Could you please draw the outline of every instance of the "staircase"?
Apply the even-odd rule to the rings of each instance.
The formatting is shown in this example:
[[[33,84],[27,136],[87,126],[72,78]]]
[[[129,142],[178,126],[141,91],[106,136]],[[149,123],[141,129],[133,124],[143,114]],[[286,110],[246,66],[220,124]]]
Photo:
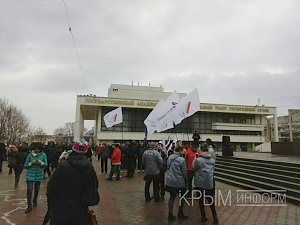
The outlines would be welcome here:
[[[295,204],[300,205],[300,164],[293,163],[281,162],[262,160],[243,158],[231,157],[225,157],[217,156],[215,175],[216,180],[222,182],[232,185],[240,187],[244,189],[257,190],[286,190],[286,195],[287,201]]]

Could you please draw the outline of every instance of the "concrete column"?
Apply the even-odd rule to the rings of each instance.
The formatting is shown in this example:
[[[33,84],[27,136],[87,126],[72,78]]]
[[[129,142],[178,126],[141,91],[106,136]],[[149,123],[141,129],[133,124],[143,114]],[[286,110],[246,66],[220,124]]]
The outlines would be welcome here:
[[[78,97],[77,96],[76,107],[75,123],[74,140],[74,141],[79,140],[83,137],[84,121],[83,115],[81,111],[81,105],[78,99]]]
[[[290,110],[288,110],[288,117],[289,131],[290,142],[293,142],[293,137],[292,122],[292,114]]]
[[[102,132],[101,131],[102,117],[101,119],[102,115],[102,107],[98,107],[97,113],[97,117],[96,121],[97,125],[97,129],[95,129],[95,133],[96,137],[95,138],[98,145],[100,142],[97,137],[98,137],[98,133]]]
[[[276,110],[273,116],[274,120],[274,140],[275,142],[279,142],[278,131],[278,127],[277,114],[277,110]]]

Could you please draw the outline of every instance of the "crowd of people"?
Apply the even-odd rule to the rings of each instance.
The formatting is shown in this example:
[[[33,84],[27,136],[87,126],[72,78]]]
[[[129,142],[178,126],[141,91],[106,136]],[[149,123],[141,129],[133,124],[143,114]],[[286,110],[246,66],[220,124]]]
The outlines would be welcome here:
[[[136,172],[143,173],[145,182],[144,197],[146,202],[153,200],[160,203],[165,197],[165,193],[169,192],[168,209],[168,221],[176,220],[173,211],[177,195],[179,200],[186,195],[188,199],[195,197],[199,200],[199,205],[202,224],[207,221],[204,205],[209,205],[212,212],[214,223],[218,224],[218,219],[213,198],[215,190],[214,169],[216,161],[214,146],[209,138],[201,146],[197,134],[193,142],[184,145],[181,141],[177,141],[168,149],[161,141],[157,142],[152,141],[147,143],[142,141],[138,142],[131,140],[122,144],[113,143],[109,144],[103,143],[90,145],[84,140],[78,141],[69,146],[51,144],[34,143],[30,146],[22,145],[10,145],[6,148],[0,145],[0,172],[2,172],[2,160],[7,156],[10,175],[14,170],[15,178],[15,188],[18,189],[21,172],[26,169],[27,195],[27,208],[24,213],[30,213],[33,207],[37,207],[40,184],[47,174],[50,179],[47,188],[48,211],[45,217],[44,224],[51,220],[50,225],[63,224],[84,224],[84,219],[88,206],[98,204],[100,200],[98,192],[98,182],[95,170],[92,163],[92,155],[96,156],[99,162],[100,174],[106,174],[106,181],[120,180],[122,176],[131,179],[135,177]],[[179,201],[179,206],[177,218],[184,220],[189,218],[184,211],[186,201]],[[153,197],[150,193],[151,184],[153,185]],[[75,213],[68,213],[70,208]],[[126,175],[120,173],[126,170]],[[89,193],[84,197],[82,193]]]
[[[115,144],[109,145],[104,143],[100,144],[96,147],[95,154],[99,156],[101,170],[100,174],[107,173],[107,160],[110,159],[111,165],[111,169],[107,178],[108,181],[112,181],[114,177],[117,182],[121,179],[120,170],[127,171],[125,177],[133,179],[136,169],[140,172],[144,172],[144,179],[145,183],[144,194],[145,201],[150,202],[153,198],[155,202],[159,202],[163,200],[165,196],[165,191],[169,192],[170,196],[168,204],[169,211],[168,220],[172,221],[176,219],[173,212],[176,196],[187,196],[189,200],[194,197],[198,197],[202,223],[207,222],[204,205],[210,206],[215,224],[219,223],[213,200],[215,189],[214,171],[216,160],[216,156],[214,146],[212,142],[209,138],[200,146],[198,135],[195,131],[195,137],[193,143],[184,145],[180,140],[172,145],[170,149],[166,149],[162,142],[150,142],[146,145],[142,142],[137,143],[131,140],[124,144]],[[180,201],[177,217],[179,219],[188,219],[188,216],[184,214],[184,205],[185,201]],[[153,185],[153,197],[150,193],[151,184]]]

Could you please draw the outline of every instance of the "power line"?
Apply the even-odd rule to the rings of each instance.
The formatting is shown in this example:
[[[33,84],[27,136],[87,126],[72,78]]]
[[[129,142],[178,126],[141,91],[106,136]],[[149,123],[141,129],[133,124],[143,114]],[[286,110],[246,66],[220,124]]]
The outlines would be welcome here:
[[[75,51],[76,55],[80,70],[81,70],[82,79],[83,81],[84,87],[87,93],[87,87],[85,78],[85,74],[81,64],[79,56],[76,45],[73,33],[72,34],[72,30],[69,16],[66,5],[64,0],[62,0],[64,5],[66,15],[67,19],[69,32],[71,33],[71,35]]]

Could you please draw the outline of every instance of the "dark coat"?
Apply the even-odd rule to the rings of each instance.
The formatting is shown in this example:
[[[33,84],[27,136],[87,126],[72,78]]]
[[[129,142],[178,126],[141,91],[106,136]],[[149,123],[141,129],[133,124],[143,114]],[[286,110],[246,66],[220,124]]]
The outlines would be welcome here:
[[[84,154],[80,154],[72,152],[67,160],[64,160],[59,163],[57,168],[54,172],[48,184],[47,191],[47,197],[51,220],[51,224],[62,224],[66,225],[73,224],[76,220],[76,224],[80,224],[84,225],[84,220],[87,209],[87,205],[83,204],[84,196],[85,192],[93,187],[98,194],[98,182],[94,168],[88,160]]]
[[[5,157],[6,152],[5,145],[4,143],[0,143],[0,161],[3,161]]]

